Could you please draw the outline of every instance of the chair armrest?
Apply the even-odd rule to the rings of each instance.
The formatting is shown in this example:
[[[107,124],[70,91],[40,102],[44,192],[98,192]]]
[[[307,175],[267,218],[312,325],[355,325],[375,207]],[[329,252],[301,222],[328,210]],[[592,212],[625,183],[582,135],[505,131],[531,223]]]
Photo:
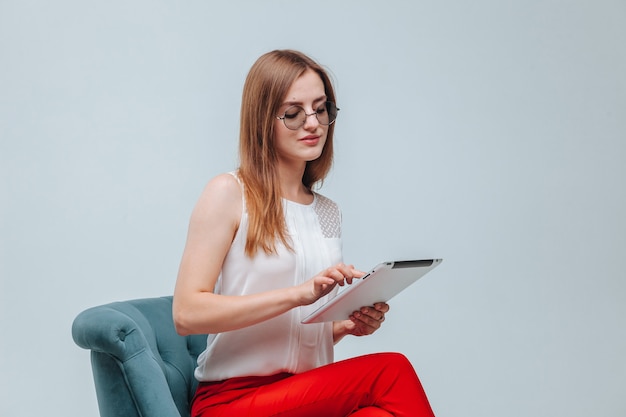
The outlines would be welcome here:
[[[127,303],[112,303],[85,310],[76,317],[72,325],[72,337],[78,346],[92,351],[92,363],[100,412],[102,416],[134,415],[156,417],[181,417],[175,403],[159,361],[151,348],[149,340],[155,338],[153,333],[147,337],[144,332],[151,332],[149,324],[141,312]],[[104,354],[118,361],[118,366],[107,366],[101,362],[107,360],[99,354]],[[120,402],[116,401],[121,393],[126,393],[128,400]],[[124,381],[121,386],[118,381]]]
[[[89,350],[111,354],[119,360],[124,362],[145,350],[149,348],[146,338],[135,319],[126,314],[107,305],[86,309],[76,317],[72,325],[72,336],[76,344],[81,347]]]

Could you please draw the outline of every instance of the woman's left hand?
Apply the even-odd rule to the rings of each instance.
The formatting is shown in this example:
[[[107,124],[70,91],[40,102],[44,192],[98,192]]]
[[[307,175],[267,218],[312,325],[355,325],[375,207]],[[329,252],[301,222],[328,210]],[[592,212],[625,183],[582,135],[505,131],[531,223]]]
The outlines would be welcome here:
[[[385,315],[389,310],[389,305],[385,303],[377,303],[373,305],[375,306],[363,307],[358,311],[355,311],[349,318],[349,320],[338,322],[336,322],[337,327],[341,328],[339,334],[335,334],[335,342],[338,342],[343,336],[348,334],[356,336],[361,336],[370,335],[380,328],[385,319]]]

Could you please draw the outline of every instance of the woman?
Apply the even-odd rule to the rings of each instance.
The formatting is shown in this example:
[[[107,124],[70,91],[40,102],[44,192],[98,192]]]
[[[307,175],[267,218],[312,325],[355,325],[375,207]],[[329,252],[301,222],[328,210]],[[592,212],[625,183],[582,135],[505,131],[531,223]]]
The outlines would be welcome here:
[[[369,335],[380,327],[389,308],[385,303],[364,307],[345,320],[333,323],[301,324],[301,320],[336,293],[338,285],[350,284],[364,273],[342,262],[340,239],[340,211],[333,201],[313,191],[313,187],[325,178],[332,164],[334,122],[337,115],[334,92],[328,75],[315,61],[297,51],[283,50],[264,54],[252,67],[245,82],[242,101],[240,136],[240,168],[235,172],[222,174],[209,181],[193,212],[175,290],[173,311],[176,328],[180,334],[209,334],[207,348],[199,357],[195,375],[200,382],[192,406],[192,416],[433,416],[432,412],[415,371],[404,356],[394,353],[370,355],[333,363],[333,345],[347,335]]]

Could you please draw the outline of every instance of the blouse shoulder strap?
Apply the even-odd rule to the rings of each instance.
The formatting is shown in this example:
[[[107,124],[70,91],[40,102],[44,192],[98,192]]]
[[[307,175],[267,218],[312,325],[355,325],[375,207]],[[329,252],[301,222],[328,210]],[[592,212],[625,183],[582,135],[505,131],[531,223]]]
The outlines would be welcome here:
[[[231,171],[227,173],[231,175],[232,175],[237,181],[240,186],[242,194],[242,204],[243,212],[247,211],[246,210],[246,205],[244,189],[244,185],[239,176],[237,171]]]

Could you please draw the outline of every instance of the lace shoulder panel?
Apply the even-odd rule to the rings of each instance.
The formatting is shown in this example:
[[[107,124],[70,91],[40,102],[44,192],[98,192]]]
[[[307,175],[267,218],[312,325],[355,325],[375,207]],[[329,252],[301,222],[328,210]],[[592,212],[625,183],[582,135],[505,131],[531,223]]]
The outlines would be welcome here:
[[[335,202],[328,198],[319,194],[316,194],[316,198],[315,211],[318,217],[323,236],[326,238],[341,238],[341,213],[339,207]]]

